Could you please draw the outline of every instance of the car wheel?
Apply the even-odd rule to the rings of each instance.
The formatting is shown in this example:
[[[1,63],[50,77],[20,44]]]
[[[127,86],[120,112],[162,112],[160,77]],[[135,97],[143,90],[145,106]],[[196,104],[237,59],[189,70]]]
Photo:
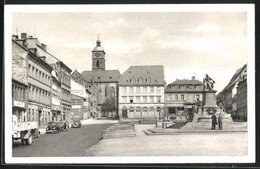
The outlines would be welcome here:
[[[33,141],[32,139],[32,135],[31,134],[27,140],[26,139],[26,144],[29,145],[31,145]]]

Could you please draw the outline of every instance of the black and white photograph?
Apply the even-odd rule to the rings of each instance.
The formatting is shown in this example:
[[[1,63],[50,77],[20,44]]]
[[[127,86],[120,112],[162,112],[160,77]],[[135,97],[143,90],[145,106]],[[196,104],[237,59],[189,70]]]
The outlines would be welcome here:
[[[159,5],[6,5],[5,12],[5,151],[6,163],[65,163],[70,164],[115,163],[255,163],[255,79],[254,4],[225,4]]]

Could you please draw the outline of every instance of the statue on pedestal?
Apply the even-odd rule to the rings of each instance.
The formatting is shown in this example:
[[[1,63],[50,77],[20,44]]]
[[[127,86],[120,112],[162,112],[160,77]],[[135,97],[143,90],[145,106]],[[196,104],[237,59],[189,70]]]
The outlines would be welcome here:
[[[203,81],[204,81],[205,89],[212,90],[213,90],[215,81],[213,79],[208,76],[208,74],[206,74],[206,76]]]

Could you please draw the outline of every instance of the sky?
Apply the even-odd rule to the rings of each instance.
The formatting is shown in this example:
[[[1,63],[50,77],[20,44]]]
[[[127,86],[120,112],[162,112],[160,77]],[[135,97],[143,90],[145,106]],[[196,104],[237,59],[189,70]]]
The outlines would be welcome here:
[[[66,64],[74,71],[76,68],[79,72],[92,69],[92,51],[95,46],[99,33],[99,38],[106,53],[106,69],[111,70],[118,69],[121,74],[131,66],[138,65],[163,65],[165,78],[167,84],[179,79],[190,79],[195,75],[196,79],[202,81],[206,74],[216,81],[214,89],[220,92],[228,83],[236,71],[238,69],[247,63],[247,17],[246,12],[152,12],[145,13],[129,12],[101,12],[97,13],[91,12],[83,12],[63,13],[58,13],[14,13],[12,16],[12,33],[20,35],[23,32],[38,38],[39,41],[47,45],[47,50]]]

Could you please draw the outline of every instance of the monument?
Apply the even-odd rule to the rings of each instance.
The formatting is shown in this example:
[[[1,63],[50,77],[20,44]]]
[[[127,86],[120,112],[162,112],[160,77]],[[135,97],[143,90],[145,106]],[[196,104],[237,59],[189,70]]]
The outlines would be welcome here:
[[[203,80],[203,111],[202,113],[205,114],[203,113],[211,114],[211,115],[216,112],[219,108],[216,103],[216,93],[217,91],[213,89],[215,81],[206,74],[206,76]]]

